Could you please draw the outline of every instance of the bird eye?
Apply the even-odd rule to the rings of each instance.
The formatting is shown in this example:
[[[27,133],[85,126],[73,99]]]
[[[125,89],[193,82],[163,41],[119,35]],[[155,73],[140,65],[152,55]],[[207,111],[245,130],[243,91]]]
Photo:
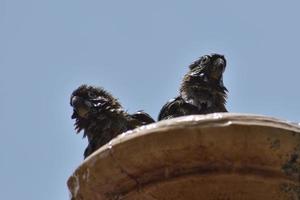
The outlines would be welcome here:
[[[201,60],[201,64],[206,64],[210,61],[210,57],[206,55],[204,56],[203,56]]]
[[[88,94],[89,97],[92,98],[96,98],[98,96],[93,92],[89,91]]]

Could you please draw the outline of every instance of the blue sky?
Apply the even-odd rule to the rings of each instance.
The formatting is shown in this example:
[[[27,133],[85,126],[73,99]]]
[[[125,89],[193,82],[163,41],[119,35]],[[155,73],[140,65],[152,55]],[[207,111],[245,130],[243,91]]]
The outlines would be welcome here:
[[[224,82],[229,91],[227,108],[232,112],[261,114],[293,121],[300,121],[299,67],[300,27],[300,2],[295,0],[281,1],[239,1],[235,0],[221,1],[172,0],[161,1],[157,0],[147,1],[129,0],[125,1],[81,0],[0,0],[0,90],[1,94],[0,109],[1,140],[0,145],[0,196],[4,199],[18,199],[39,200],[68,199],[67,179],[82,160],[86,141],[81,139],[81,135],[76,135],[73,129],[73,122],[70,117],[72,112],[69,102],[70,93],[82,83],[102,86],[118,98],[130,113],[142,108],[156,118],[160,108],[167,100],[177,95],[180,82],[189,64],[203,54],[215,52],[226,55],[228,65],[224,77]]]

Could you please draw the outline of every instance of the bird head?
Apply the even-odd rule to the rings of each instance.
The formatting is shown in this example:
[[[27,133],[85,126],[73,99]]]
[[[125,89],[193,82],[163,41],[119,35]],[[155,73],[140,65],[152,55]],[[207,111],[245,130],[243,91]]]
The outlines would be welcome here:
[[[70,104],[73,108],[73,113],[71,117],[72,119],[76,119],[75,125],[75,129],[79,132],[86,127],[91,120],[96,117],[104,113],[106,109],[113,108],[117,109],[122,107],[115,98],[109,93],[102,88],[85,85],[81,85],[75,90],[73,92],[70,98]]]
[[[223,84],[223,74],[225,70],[226,66],[226,60],[224,56],[219,54],[212,54],[208,55],[205,55],[201,57],[189,66],[190,70],[184,79],[184,84],[192,85],[198,87],[202,88],[209,87],[217,87],[221,88],[226,91],[226,89]]]
[[[196,80],[209,83],[212,82],[218,82],[223,85],[222,79],[226,66],[226,60],[224,56],[219,54],[211,54],[209,55],[205,55],[201,57],[196,61],[189,66],[190,69],[189,76],[194,78]]]

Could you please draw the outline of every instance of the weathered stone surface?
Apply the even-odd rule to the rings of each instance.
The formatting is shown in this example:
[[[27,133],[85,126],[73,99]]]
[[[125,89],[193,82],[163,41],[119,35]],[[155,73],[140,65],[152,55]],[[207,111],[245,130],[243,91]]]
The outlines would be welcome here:
[[[223,113],[205,115],[196,115],[167,120],[145,126],[123,134],[114,139],[108,144],[98,150],[81,164],[68,181],[72,200],[175,200],[258,200],[300,200],[300,126],[273,118],[260,116]]]

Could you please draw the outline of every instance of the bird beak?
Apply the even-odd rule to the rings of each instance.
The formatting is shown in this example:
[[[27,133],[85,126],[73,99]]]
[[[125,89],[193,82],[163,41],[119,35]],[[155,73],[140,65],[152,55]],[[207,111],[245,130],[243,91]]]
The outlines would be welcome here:
[[[221,71],[222,71],[222,74],[224,72],[226,65],[226,63],[224,59],[220,58],[216,59],[216,61],[214,62],[214,66]]]
[[[219,58],[214,61],[210,75],[212,78],[217,80],[218,79],[221,77],[222,77],[222,75],[225,70],[226,65],[226,61],[222,58]]]
[[[76,107],[82,100],[82,98],[76,96],[72,96],[74,97],[71,97],[71,102],[70,103],[72,107]]]
[[[85,118],[89,112],[92,106],[92,104],[88,101],[87,101],[82,98],[77,96],[73,96],[71,99],[71,105],[74,109],[73,116],[72,114],[72,119],[77,117],[78,116]]]

